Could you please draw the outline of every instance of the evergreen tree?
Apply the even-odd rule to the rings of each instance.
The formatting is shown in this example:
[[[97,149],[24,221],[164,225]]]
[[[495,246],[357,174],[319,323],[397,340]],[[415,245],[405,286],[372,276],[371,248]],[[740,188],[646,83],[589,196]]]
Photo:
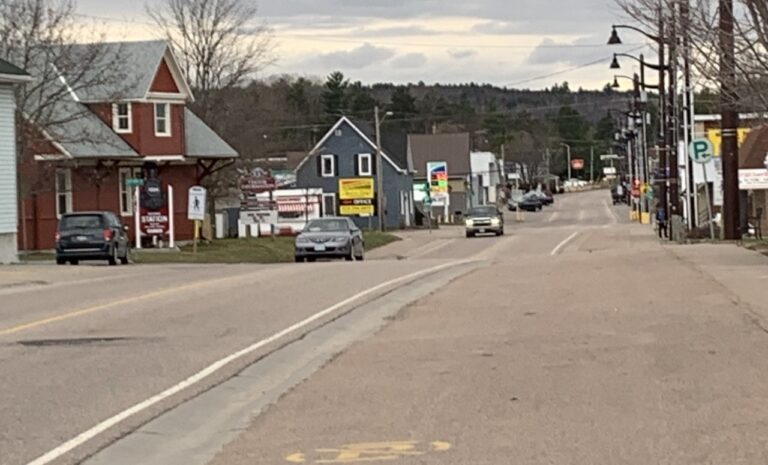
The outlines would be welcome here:
[[[346,93],[349,83],[342,72],[337,71],[328,76],[322,96],[324,112],[328,119],[334,120],[343,114],[346,109]]]

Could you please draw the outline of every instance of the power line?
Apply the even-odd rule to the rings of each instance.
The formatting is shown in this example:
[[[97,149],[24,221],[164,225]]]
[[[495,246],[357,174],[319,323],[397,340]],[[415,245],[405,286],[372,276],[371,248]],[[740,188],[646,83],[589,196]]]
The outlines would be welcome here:
[[[549,44],[521,45],[503,45],[439,43],[388,41],[376,41],[356,39],[349,39],[337,36],[300,34],[281,34],[277,33],[275,38],[288,38],[316,42],[347,43],[352,43],[362,45],[369,43],[375,45],[412,47],[462,49],[510,49],[514,50],[555,49],[594,48],[601,48],[606,44]],[[151,26],[156,26],[154,22],[123,18],[117,18],[105,16],[77,13],[73,16],[111,22],[118,22]],[[629,46],[641,44],[624,44]]]

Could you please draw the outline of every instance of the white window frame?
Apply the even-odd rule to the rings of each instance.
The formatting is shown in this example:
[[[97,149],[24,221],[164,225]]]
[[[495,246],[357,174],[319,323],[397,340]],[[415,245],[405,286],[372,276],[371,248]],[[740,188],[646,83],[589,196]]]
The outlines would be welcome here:
[[[336,170],[335,163],[335,156],[333,155],[326,154],[321,156],[321,177],[326,178],[335,177]],[[326,160],[329,160],[331,169],[330,173],[326,172]]]
[[[323,193],[323,202],[322,206],[323,212],[323,217],[332,216],[336,216],[337,214],[338,208],[336,196],[336,193]],[[330,198],[333,199],[333,210],[330,215],[326,208],[326,198]]]
[[[121,217],[129,217],[134,215],[134,189],[125,185],[125,180],[138,177],[141,173],[141,167],[124,167],[118,169],[118,191]],[[127,205],[124,200],[127,200]]]
[[[373,176],[373,157],[371,153],[362,153],[357,155],[358,159],[358,176]],[[367,160],[368,168],[365,172],[363,169],[363,159]]]
[[[72,189],[72,174],[71,169],[57,169],[55,173],[55,193],[56,213],[58,219],[64,214],[73,212]],[[66,211],[61,211],[60,207],[61,203],[60,200],[63,195],[65,199],[65,207]],[[60,175],[64,174],[64,186],[60,186]]]
[[[166,102],[156,102],[153,107],[154,115],[154,130],[155,136],[160,137],[171,137],[171,107],[170,103]],[[158,110],[157,112],[159,106],[165,106],[165,117],[158,117]],[[158,131],[158,122],[162,120],[165,124],[165,132]]]
[[[112,105],[113,129],[116,133],[121,134],[127,134],[132,133],[132,106],[130,102],[124,102],[120,103],[115,103]],[[127,115],[120,115],[118,111],[120,105],[125,105],[127,109]],[[127,120],[127,128],[120,128],[120,121],[124,119]]]

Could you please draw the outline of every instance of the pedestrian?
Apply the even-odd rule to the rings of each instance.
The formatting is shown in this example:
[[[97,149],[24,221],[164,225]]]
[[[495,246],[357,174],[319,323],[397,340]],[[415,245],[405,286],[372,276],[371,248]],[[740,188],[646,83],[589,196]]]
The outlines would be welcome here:
[[[657,204],[656,209],[656,217],[657,227],[659,238],[668,238],[667,225],[667,217],[665,208],[661,204]]]

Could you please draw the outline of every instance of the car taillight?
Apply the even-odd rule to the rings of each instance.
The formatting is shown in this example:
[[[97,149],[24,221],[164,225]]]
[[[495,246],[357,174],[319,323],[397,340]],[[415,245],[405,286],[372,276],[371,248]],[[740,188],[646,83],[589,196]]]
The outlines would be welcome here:
[[[105,241],[110,241],[112,238],[112,231],[109,229],[104,229],[103,232],[103,237]]]
[[[55,242],[60,242],[61,236],[60,232],[57,231],[55,234]]]

